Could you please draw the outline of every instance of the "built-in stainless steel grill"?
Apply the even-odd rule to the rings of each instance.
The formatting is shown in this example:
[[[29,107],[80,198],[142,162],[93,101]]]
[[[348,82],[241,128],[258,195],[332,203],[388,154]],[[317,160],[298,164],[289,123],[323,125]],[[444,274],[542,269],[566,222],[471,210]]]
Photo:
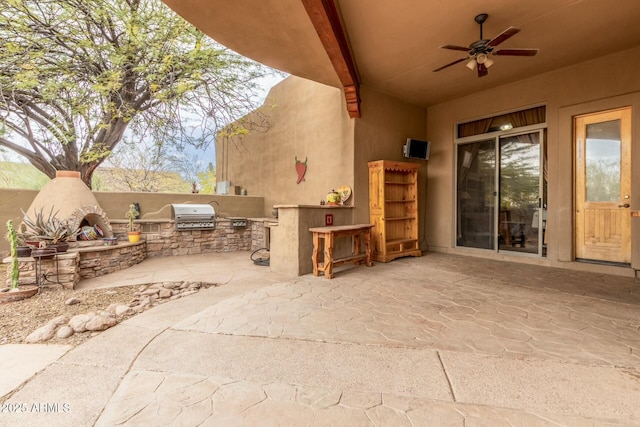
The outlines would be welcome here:
[[[213,207],[208,204],[172,204],[172,211],[176,229],[180,231],[193,230],[209,230],[215,228],[215,212]]]

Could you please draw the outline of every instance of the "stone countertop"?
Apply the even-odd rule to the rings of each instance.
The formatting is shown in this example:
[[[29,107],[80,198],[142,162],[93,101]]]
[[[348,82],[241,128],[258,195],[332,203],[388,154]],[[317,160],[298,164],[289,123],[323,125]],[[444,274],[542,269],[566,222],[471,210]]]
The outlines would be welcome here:
[[[82,246],[71,248],[69,248],[68,252],[97,252],[113,250],[117,250],[117,249],[140,245],[146,243],[146,240],[141,240],[138,242],[132,243],[125,240],[123,241],[118,241],[117,244],[109,245],[104,244],[100,245],[99,244],[86,246]]]
[[[76,251],[69,250],[69,251],[62,253],[57,253],[55,257],[59,259],[69,259],[73,258],[77,256]],[[23,261],[35,261],[36,259],[32,257],[19,257],[18,260],[22,262]],[[13,257],[9,256],[2,259],[2,263],[7,264],[11,263]],[[54,259],[54,257],[50,257],[52,258],[42,258],[45,259]]]
[[[346,209],[351,209],[355,206],[347,205],[339,205],[335,206],[327,205],[274,205],[274,208],[279,209],[291,209],[289,208],[298,209],[338,209],[342,208],[343,209],[348,208]]]
[[[170,218],[156,219],[149,219],[142,218],[134,220],[134,224],[145,223],[173,223],[176,221]],[[215,221],[228,221],[234,218],[246,218],[252,221],[271,221],[274,219],[265,217],[261,218],[250,218],[237,216],[231,217],[225,217],[217,216]],[[127,219],[114,219],[110,220],[111,223],[120,224],[128,223],[130,221]]]
[[[149,219],[139,218],[141,219],[136,219],[135,218],[134,223],[165,223],[169,222],[173,224],[174,220],[169,218],[161,219]],[[129,219],[110,219],[110,223],[121,224],[125,223],[129,223]]]

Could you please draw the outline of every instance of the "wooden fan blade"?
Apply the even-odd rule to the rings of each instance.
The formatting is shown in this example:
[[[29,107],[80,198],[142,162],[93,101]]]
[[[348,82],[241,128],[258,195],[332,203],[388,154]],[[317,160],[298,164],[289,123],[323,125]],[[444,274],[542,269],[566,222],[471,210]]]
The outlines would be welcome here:
[[[539,49],[500,49],[493,52],[494,55],[503,56],[533,56],[538,55]]]
[[[482,77],[488,75],[488,70],[486,66],[484,64],[478,63],[477,66],[478,77]]]
[[[520,32],[521,30],[515,27],[509,27],[504,31],[500,34],[492,39],[487,43],[487,46],[494,47],[505,41],[516,34]]]
[[[469,52],[471,49],[469,47],[465,47],[454,45],[443,45],[445,46],[440,46],[440,48],[445,49],[462,51]]]
[[[458,63],[465,61],[470,58],[461,58],[463,59],[459,59],[441,67],[434,70],[432,71],[435,72],[436,72],[449,67]]]

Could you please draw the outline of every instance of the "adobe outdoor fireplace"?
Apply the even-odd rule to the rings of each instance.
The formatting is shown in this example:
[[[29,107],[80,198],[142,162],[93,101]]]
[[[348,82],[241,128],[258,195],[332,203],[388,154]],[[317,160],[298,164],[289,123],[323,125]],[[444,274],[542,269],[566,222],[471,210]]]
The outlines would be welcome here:
[[[98,226],[102,229],[104,237],[113,237],[113,232],[108,218],[91,191],[80,178],[80,173],[73,171],[58,171],[55,178],[45,185],[35,198],[26,213],[30,218],[34,218],[41,210],[45,216],[52,210],[60,220],[68,220],[71,227]]]

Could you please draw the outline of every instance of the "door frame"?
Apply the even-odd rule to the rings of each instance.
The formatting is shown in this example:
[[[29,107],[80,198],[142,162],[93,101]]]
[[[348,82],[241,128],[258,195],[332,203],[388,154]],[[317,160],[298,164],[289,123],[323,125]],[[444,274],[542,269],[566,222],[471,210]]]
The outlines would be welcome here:
[[[585,225],[584,212],[580,216],[578,209],[586,210],[589,201],[579,202],[579,196],[586,196],[586,188],[578,189],[580,184],[584,187],[586,183],[586,176],[579,177],[579,159],[586,160],[586,152],[580,150],[586,150],[586,134],[578,134],[578,120],[586,119],[584,126],[594,123],[607,122],[606,115],[611,116],[611,120],[621,120],[620,172],[621,178],[620,200],[616,202],[605,202],[613,205],[617,204],[621,207],[620,203],[625,203],[622,199],[622,192],[631,197],[629,203],[633,200],[632,193],[632,147],[633,135],[632,131],[633,111],[632,106],[620,106],[620,107],[574,115],[572,119],[573,173],[573,240],[573,247],[574,261],[604,263],[623,266],[631,264],[632,256],[632,232],[630,214],[623,225],[628,235],[623,235],[618,260],[591,258],[580,247],[580,233],[584,234]],[[623,209],[620,215],[626,215],[631,212],[629,207]],[[596,116],[605,116],[600,120],[595,120]],[[582,135],[585,140],[579,143],[579,138]],[[594,118],[594,122],[588,121],[590,117]],[[579,252],[585,256],[578,257]],[[581,169],[586,171],[584,165]],[[586,246],[583,241],[583,248]],[[627,145],[623,145],[626,140]]]
[[[496,156],[499,152],[498,145],[501,137],[505,137],[540,132],[540,138],[539,144],[541,161],[540,168],[540,196],[544,190],[543,182],[544,178],[543,173],[544,173],[545,152],[547,121],[533,125],[519,127],[504,131],[498,131],[454,139],[453,174],[454,181],[452,203],[453,220],[452,235],[452,247],[458,249],[473,251],[479,251],[514,256],[536,257],[539,258],[546,257],[546,251],[542,249],[544,245],[542,229],[542,215],[538,215],[540,224],[539,229],[538,249],[536,253],[524,253],[504,250],[500,251],[498,243],[499,235],[498,231],[499,221],[499,167],[499,158],[496,158],[496,167],[494,180],[496,184],[494,195],[493,249],[489,249],[461,246],[457,245],[458,204],[457,198],[458,178],[457,163],[458,165],[458,146],[466,144],[494,139],[496,144],[495,148]]]
[[[547,224],[548,236],[547,242],[549,247],[548,256],[551,261],[562,263],[575,263],[575,248],[574,217],[572,213],[574,209],[574,160],[575,156],[574,137],[574,117],[600,111],[614,110],[628,106],[632,107],[632,139],[637,144],[640,139],[640,105],[640,91],[561,106],[557,109],[557,122],[552,120],[548,138],[549,181],[548,198],[548,220]],[[640,150],[632,149],[631,158],[632,169],[632,193],[631,210],[640,210],[639,186],[633,184],[640,181],[640,168],[632,165],[640,165]],[[640,219],[632,219],[632,260],[631,267],[640,271]],[[605,271],[617,271],[626,267],[607,267]]]

